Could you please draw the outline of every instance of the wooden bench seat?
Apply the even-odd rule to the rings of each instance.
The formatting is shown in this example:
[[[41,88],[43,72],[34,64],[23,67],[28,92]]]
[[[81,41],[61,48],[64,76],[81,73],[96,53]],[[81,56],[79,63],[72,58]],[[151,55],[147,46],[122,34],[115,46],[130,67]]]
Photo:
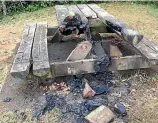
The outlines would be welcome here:
[[[24,30],[21,43],[19,47],[13,63],[12,67],[10,72],[12,76],[20,78],[25,78],[29,73],[31,64],[30,59],[31,61],[31,53],[34,37],[36,27],[36,23],[33,23],[29,24],[25,24],[24,29]]]
[[[36,31],[35,33],[33,46],[32,51],[33,67],[33,74],[37,76],[43,76],[49,73],[49,67],[50,69],[48,54],[47,39],[47,23],[45,22],[37,23]]]
[[[47,23],[43,22],[44,23],[35,23],[25,24],[23,33],[22,40],[18,49],[10,72],[12,76],[16,77],[17,78],[26,78],[33,69],[33,75],[41,76],[46,75],[49,71],[50,66],[49,65],[48,53],[47,42]],[[31,67],[32,69],[32,70],[30,69]]]

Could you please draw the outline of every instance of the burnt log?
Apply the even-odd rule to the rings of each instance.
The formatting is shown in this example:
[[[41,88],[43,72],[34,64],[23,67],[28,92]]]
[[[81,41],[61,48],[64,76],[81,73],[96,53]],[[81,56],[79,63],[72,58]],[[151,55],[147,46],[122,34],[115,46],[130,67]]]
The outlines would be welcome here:
[[[143,39],[143,35],[141,34],[140,34],[130,26],[119,20],[112,15],[110,14],[102,8],[95,4],[89,4],[88,6],[95,12],[96,12],[97,15],[102,21],[104,23],[108,26],[114,31],[120,35],[127,41],[131,43],[133,45],[137,44],[138,43]]]

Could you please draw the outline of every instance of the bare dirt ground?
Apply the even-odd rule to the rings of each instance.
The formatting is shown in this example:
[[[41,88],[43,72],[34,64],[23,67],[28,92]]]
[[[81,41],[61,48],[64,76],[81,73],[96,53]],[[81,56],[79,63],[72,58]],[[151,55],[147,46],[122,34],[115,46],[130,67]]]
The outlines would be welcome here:
[[[24,23],[34,22],[47,21],[49,25],[53,26],[56,25],[56,20],[55,11],[53,7],[52,8],[48,8],[29,13],[24,13],[5,18],[5,19],[0,21],[0,82],[0,86],[1,92],[0,99],[1,97],[0,106],[1,109],[0,114],[0,120],[2,123],[11,122],[24,122],[28,123],[33,122],[39,122],[54,123],[59,122],[61,112],[55,108],[51,112],[44,115],[40,117],[40,120],[32,119],[32,109],[36,106],[34,106],[42,96],[44,92],[39,88],[38,84],[38,80],[30,81],[29,80],[25,81],[18,80],[11,77],[8,73],[16,47],[20,41]],[[138,70],[136,71],[122,72],[118,74],[118,80],[122,83],[127,79],[131,78],[132,80],[131,92],[126,100],[124,100],[126,105],[128,114],[127,118],[127,122],[132,123],[158,123],[158,76],[155,72],[148,70],[142,71]],[[153,9],[153,7],[146,5],[127,3],[106,3],[99,5],[104,8],[109,12],[120,19],[132,26],[150,39],[156,42],[158,41],[158,9]],[[12,99],[8,104],[1,101],[6,97],[11,97]],[[119,123],[117,120],[113,122]]]

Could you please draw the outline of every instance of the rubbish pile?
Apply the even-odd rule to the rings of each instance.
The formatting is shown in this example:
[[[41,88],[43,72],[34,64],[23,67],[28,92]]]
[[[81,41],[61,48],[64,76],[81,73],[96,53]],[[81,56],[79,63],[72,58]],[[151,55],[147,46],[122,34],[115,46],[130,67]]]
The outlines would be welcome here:
[[[66,84],[61,84],[63,88],[58,89],[52,92],[49,89],[45,94],[45,102],[40,110],[34,113],[33,116],[36,117],[50,111],[55,107],[60,109],[62,113],[63,117],[69,114],[69,113],[73,114],[73,120],[77,123],[83,123],[86,121],[93,123],[97,122],[100,123],[107,123],[117,117],[125,117],[127,114],[125,104],[119,101],[119,98],[126,98],[125,94],[126,95],[128,95],[130,86],[129,82],[128,82],[123,85],[119,82],[116,84],[113,79],[112,81],[112,76],[113,76],[111,72],[106,72],[104,73],[90,74],[75,76],[70,77],[65,83]],[[124,87],[125,91],[121,91],[121,96],[117,96],[116,92],[113,91],[116,89]],[[116,99],[113,99],[113,105],[109,97],[113,97]],[[60,84],[52,83],[53,86],[58,86],[58,88]]]

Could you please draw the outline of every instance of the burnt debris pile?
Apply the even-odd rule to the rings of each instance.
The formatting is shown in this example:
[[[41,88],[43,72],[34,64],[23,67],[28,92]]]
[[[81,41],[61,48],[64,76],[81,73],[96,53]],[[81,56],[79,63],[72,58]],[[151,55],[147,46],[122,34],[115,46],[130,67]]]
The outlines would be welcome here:
[[[64,20],[61,24],[59,28],[59,29],[61,33],[61,34],[66,35],[74,34],[78,34],[78,35],[84,32],[84,31],[87,27],[87,25],[88,23],[83,22],[81,19],[80,15],[78,13],[74,13],[73,12],[69,13],[69,14]]]
[[[125,82],[125,84],[121,84],[121,83],[114,80],[113,81],[114,75],[110,72],[106,72],[102,73],[90,74],[83,75],[79,75],[68,77],[64,80],[66,84],[68,89],[66,91],[67,93],[61,89],[61,90],[54,91],[52,92],[51,90],[47,91],[44,95],[45,99],[45,102],[42,107],[37,114],[41,115],[52,110],[54,108],[59,108],[62,114],[61,119],[63,119],[70,114],[73,116],[72,118],[74,122],[79,123],[84,123],[85,121],[85,117],[92,112],[97,108],[103,105],[110,107],[117,115],[115,116],[122,117],[123,117],[127,115],[126,111],[126,107],[121,103],[120,102],[125,100],[129,92],[129,85],[128,88]],[[83,91],[85,87],[85,83],[84,79],[86,79],[89,86],[95,91],[95,95],[91,97],[83,97]],[[120,88],[120,92],[118,91]],[[124,88],[124,90],[121,89]]]

